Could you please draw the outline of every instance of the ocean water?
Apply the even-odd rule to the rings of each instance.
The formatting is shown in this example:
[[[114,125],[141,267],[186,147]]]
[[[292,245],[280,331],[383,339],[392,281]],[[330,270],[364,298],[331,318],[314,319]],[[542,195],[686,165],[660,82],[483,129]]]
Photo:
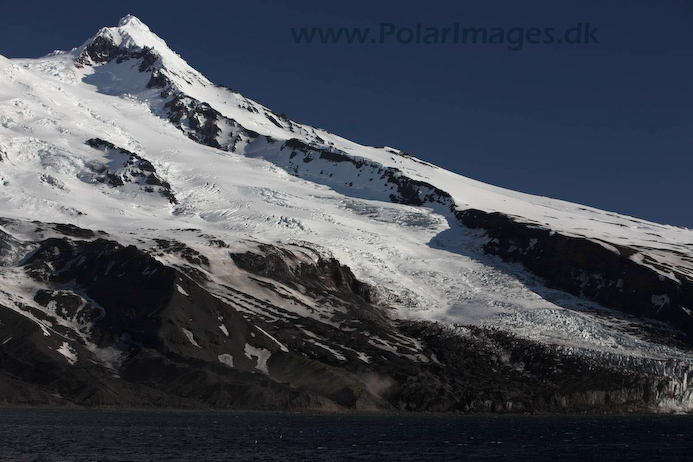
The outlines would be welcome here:
[[[262,461],[289,460],[374,460],[378,461],[461,460],[628,460],[693,460],[693,416],[609,416],[605,417],[467,416],[460,417],[295,415],[254,413],[94,411],[0,409],[0,461],[136,461],[140,460],[193,461],[251,460]]]

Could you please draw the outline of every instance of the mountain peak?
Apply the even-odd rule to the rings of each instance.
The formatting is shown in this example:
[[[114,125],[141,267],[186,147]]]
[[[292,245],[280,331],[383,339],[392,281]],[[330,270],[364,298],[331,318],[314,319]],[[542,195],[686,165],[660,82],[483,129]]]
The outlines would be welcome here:
[[[86,43],[89,44],[100,38],[100,40],[107,40],[115,46],[125,49],[137,49],[150,48],[159,51],[168,50],[168,46],[165,41],[152,32],[146,24],[133,15],[129,14],[120,19],[117,26],[113,27],[104,27],[91,39]]]
[[[117,26],[103,28],[93,37],[77,49],[76,65],[79,67],[105,64],[114,61],[118,63],[131,60],[139,60],[141,64],[135,68],[141,72],[157,72],[157,78],[162,78],[160,73],[166,74],[167,82],[181,85],[195,81],[205,85],[210,83],[207,79],[187,64],[180,56],[170,49],[166,42],[149,29],[150,28],[134,15],[128,14],[120,19]]]
[[[150,32],[150,30],[147,25],[143,23],[140,19],[133,15],[129,14],[120,19],[117,27],[128,27]]]

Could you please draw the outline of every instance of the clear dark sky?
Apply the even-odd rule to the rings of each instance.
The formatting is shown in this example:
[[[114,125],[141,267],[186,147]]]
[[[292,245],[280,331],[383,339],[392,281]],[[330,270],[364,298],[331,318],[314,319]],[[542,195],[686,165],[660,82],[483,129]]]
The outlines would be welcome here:
[[[124,14],[135,14],[194,67],[216,83],[227,85],[255,100],[298,121],[318,126],[364,144],[396,147],[460,174],[507,188],[568,200],[669,224],[693,227],[692,187],[693,163],[693,1],[680,0],[652,1],[392,1],[252,1],[197,2],[172,0],[165,2],[1,2],[0,7],[0,54],[9,57],[38,57],[56,49],[71,49],[95,34],[100,27],[115,25]],[[554,27],[559,32],[584,22],[598,28],[596,45],[525,45],[520,51],[508,51],[505,46],[473,44],[418,45],[384,44],[296,45],[290,27],[370,27],[377,35],[380,23],[393,23],[398,27],[451,27],[456,21],[463,27],[541,28]]]

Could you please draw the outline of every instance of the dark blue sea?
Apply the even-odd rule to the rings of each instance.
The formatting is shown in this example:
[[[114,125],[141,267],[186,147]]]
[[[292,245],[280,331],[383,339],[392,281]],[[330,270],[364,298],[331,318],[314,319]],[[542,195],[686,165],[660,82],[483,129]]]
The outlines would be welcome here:
[[[181,412],[87,411],[0,409],[0,461],[7,461],[208,461],[245,460],[269,461],[284,460],[372,460],[381,461],[510,460],[597,460],[620,461],[651,460],[693,461],[693,416],[564,417],[506,416],[497,417],[347,416]]]

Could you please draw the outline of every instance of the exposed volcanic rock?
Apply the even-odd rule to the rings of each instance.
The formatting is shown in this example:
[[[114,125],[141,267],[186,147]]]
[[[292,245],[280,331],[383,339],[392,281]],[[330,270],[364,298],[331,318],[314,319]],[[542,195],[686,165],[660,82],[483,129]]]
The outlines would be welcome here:
[[[11,235],[1,230],[0,231],[0,267],[12,265],[19,261],[27,251],[29,247],[27,244],[15,238]]]
[[[107,378],[108,371],[98,363],[70,364],[58,351],[64,343],[61,339],[46,336],[39,326],[22,315],[5,308],[0,308],[0,330],[3,336],[7,333],[14,334],[11,340],[3,344],[0,351],[0,403],[9,404],[15,403],[30,404],[66,404],[78,402],[84,405],[114,405],[129,401],[122,389],[122,385]],[[79,354],[84,354],[84,349],[77,345],[70,347]]]
[[[100,235],[105,235],[104,231],[98,231],[96,232],[89,229],[83,228],[77,226],[72,224],[62,223],[53,223],[53,229],[63,235],[83,239],[87,239],[99,236]]]
[[[152,193],[156,190],[161,195],[167,198],[171,204],[177,204],[178,202],[169,183],[162,179],[152,164],[141,156],[126,149],[117,146],[107,141],[98,138],[88,139],[87,144],[93,148],[103,150],[108,154],[119,153],[125,156],[125,159],[120,166],[112,170],[103,166],[92,167],[95,173],[93,179],[98,182],[107,184],[113,187],[118,187],[123,186],[127,183],[132,183],[140,185],[141,190]]]
[[[240,143],[248,144],[258,138],[259,134],[240,125],[234,120],[224,116],[208,104],[197,100],[175,90],[168,88],[161,93],[163,98],[169,98],[164,105],[164,111],[168,119],[191,139],[201,144],[218,149],[234,152]],[[228,138],[224,139],[220,136],[222,132],[222,125],[228,129]]]
[[[396,156],[401,157],[406,159],[431,168],[435,169],[439,168],[437,166],[421,160],[406,152],[397,150],[394,150],[390,148],[384,148],[390,153]]]
[[[79,57],[76,62],[78,66],[107,63],[116,58],[126,56],[128,52],[114,44],[113,41],[108,38],[101,36],[97,36],[85,49]]]
[[[169,88],[171,84],[170,80],[160,71],[153,71],[150,79],[147,84],[147,88],[159,88],[164,89],[162,92],[162,97],[168,98],[169,94]]]
[[[210,263],[207,257],[196,250],[183,243],[174,240],[162,239],[155,239],[156,245],[156,249],[151,249],[150,254],[154,256],[175,256],[181,259],[185,263],[175,266],[181,271],[196,282],[203,284],[208,281],[208,277],[205,272],[210,269]]]
[[[398,169],[390,167],[385,167],[375,162],[366,159],[356,158],[336,149],[309,144],[296,139],[290,139],[282,145],[280,152],[290,151],[288,158],[281,161],[287,163],[287,168],[295,174],[299,174],[299,169],[294,158],[301,152],[301,162],[308,163],[317,158],[333,164],[345,163],[350,165],[359,173],[358,177],[361,173],[370,172],[377,176],[381,189],[385,191],[395,188],[395,192],[389,193],[388,198],[393,202],[416,206],[428,204],[439,204],[449,208],[454,204],[448,193],[428,183],[410,178],[405,175]],[[331,176],[323,168],[322,176]],[[369,184],[368,188],[373,188],[377,185]],[[352,181],[350,186],[354,186]]]
[[[176,95],[163,106],[168,112],[169,120],[187,133],[190,138],[202,144],[216,148],[222,148],[216,137],[222,132],[216,122],[222,118],[221,114],[205,103],[200,103],[193,99],[182,95]]]
[[[57,315],[65,319],[69,319],[81,326],[86,326],[100,319],[105,314],[102,309],[98,309],[76,294],[59,290],[53,290],[39,289],[36,293],[34,300],[40,305],[44,307],[53,306]]]
[[[24,261],[24,268],[32,279],[49,287],[38,291],[33,299],[41,306],[48,307],[60,318],[82,326],[80,331],[91,338],[98,348],[118,351],[121,358],[118,374],[132,387],[143,386],[183,399],[196,406],[203,402],[219,407],[281,409],[297,407],[363,406],[374,409],[388,407],[363,388],[352,388],[357,379],[345,371],[322,371],[323,366],[305,368],[312,360],[299,358],[248,322],[235,310],[174,269],[165,266],[133,246],[126,247],[104,239],[78,242],[52,238],[46,240]],[[74,354],[74,364],[84,364],[84,358],[91,356],[84,341],[74,339],[65,347],[55,333],[49,332],[49,340],[43,339],[41,329],[31,322],[36,333],[34,347],[41,348],[54,342],[53,350],[63,349]],[[143,399],[130,395],[119,398],[119,404],[147,404],[148,394]],[[7,362],[24,361],[24,353],[14,349],[3,349],[8,355]],[[65,390],[60,391],[66,399],[84,404],[95,404]],[[284,383],[294,383],[297,389],[272,379],[275,366]],[[52,370],[28,359],[26,375],[35,367]],[[300,386],[313,382],[305,374],[317,381],[325,373],[324,385]],[[2,336],[12,335],[12,324],[3,323]],[[82,380],[67,372],[68,380]],[[7,344],[16,345],[11,336]]]
[[[257,284],[279,293],[293,304],[305,305],[294,293],[304,294],[326,306],[331,306],[334,311],[334,320],[354,329],[363,330],[387,338],[391,336],[390,330],[395,328],[387,313],[386,291],[374,287],[357,280],[351,270],[335,259],[320,255],[310,249],[300,247],[284,248],[263,244],[259,244],[257,252],[230,253],[230,257],[237,266],[252,275]],[[339,331],[323,325],[305,320],[306,324],[328,338],[333,338]],[[344,345],[358,345],[359,342],[368,342],[368,337],[354,332],[350,338],[342,338]],[[338,348],[339,353],[346,356],[353,355],[355,350],[349,351]],[[287,333],[276,331],[278,338],[290,337]],[[275,306],[267,308],[274,310],[282,310]],[[271,326],[269,331],[274,331],[277,327]],[[361,339],[354,343],[355,338]]]
[[[208,258],[196,250],[191,248],[185,244],[177,241],[162,239],[155,239],[157,246],[167,254],[178,254],[185,260],[194,265],[197,265],[208,268],[209,266],[209,262]]]
[[[159,57],[153,49],[146,47],[139,49],[131,50],[117,45],[108,37],[99,35],[88,45],[85,48],[75,62],[78,67],[102,64],[108,63],[114,60],[119,63],[132,59],[141,60],[138,70],[141,72],[149,72],[153,70],[155,65],[158,61]]]
[[[349,268],[340,264],[336,259],[318,256],[316,262],[302,258],[290,250],[268,245],[262,245],[258,248],[262,253],[247,252],[242,254],[229,254],[236,265],[245,270],[261,276],[269,277],[292,287],[302,286],[317,291],[329,291],[339,293],[350,298],[357,297],[359,301],[366,303],[372,303],[371,287],[357,280]]]
[[[551,286],[601,303],[633,315],[664,321],[688,334],[688,342],[693,344],[693,317],[690,309],[693,305],[693,281],[684,274],[674,272],[674,279],[628,258],[638,251],[630,247],[609,245],[612,249],[586,238],[568,236],[540,227],[520,222],[500,213],[487,213],[476,209],[455,212],[461,223],[472,229],[480,228],[485,230],[489,239],[483,247],[485,252],[511,262],[520,262],[529,270],[541,277]]]
[[[439,363],[426,367],[419,381],[407,384],[401,392],[410,404],[422,409],[445,411],[451,410],[493,412],[575,412],[591,409],[595,411],[630,411],[673,398],[681,384],[672,379],[639,373],[631,370],[617,370],[604,363],[564,353],[557,348],[518,338],[506,332],[469,326],[461,328],[462,332],[457,332],[434,323],[402,323],[402,331],[420,339],[435,355]]]

